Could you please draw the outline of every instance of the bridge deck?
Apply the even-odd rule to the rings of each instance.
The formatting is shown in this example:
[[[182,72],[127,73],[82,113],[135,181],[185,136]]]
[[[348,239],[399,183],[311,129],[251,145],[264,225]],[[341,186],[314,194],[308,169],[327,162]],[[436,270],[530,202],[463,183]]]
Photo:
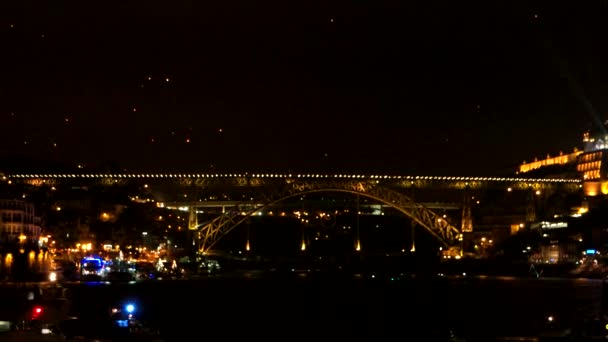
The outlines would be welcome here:
[[[170,178],[192,179],[225,178],[244,178],[305,179],[344,179],[367,180],[407,180],[454,181],[485,182],[512,182],[555,183],[581,183],[583,180],[576,178],[534,178],[512,177],[457,176],[427,176],[405,175],[374,175],[352,174],[260,174],[237,173],[219,174],[195,173],[120,173],[116,174],[94,173],[90,174],[66,173],[38,173],[16,174],[1,174],[3,179],[46,179],[69,178],[99,179],[100,178],[140,178],[147,179]]]
[[[250,207],[263,207],[266,203],[259,201],[244,202],[240,201],[199,201],[197,202],[163,202],[163,206],[167,208],[188,208],[192,207],[199,208],[226,208],[246,205]],[[454,210],[462,208],[462,204],[446,202],[428,202],[424,203],[418,203],[429,209],[450,209]],[[390,205],[378,203],[380,204],[361,204],[360,207],[373,207],[390,208]]]

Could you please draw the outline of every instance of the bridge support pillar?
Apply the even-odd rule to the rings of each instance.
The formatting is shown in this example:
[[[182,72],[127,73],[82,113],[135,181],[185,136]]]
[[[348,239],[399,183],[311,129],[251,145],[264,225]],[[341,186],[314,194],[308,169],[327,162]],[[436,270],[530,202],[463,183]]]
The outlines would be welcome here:
[[[411,227],[411,245],[410,252],[414,253],[416,251],[415,244],[415,231],[416,223],[414,222],[412,222]]]
[[[187,231],[188,246],[187,248],[190,252],[190,254],[194,255],[197,249],[196,236],[196,231],[198,228],[198,218],[195,204],[188,207],[189,209],[188,232]]]
[[[464,233],[468,233],[473,232],[473,222],[471,212],[471,195],[467,192],[465,194],[462,208],[461,227],[461,232]]]
[[[250,226],[247,227],[246,241],[245,245],[245,249],[248,253],[251,249],[250,242]]]
[[[356,211],[357,209],[356,216],[356,234],[355,251],[359,252],[360,250],[361,252],[360,230],[360,220],[359,222],[360,216],[360,197],[358,193],[356,196]]]
[[[536,222],[537,217],[536,216],[536,193],[534,189],[530,189],[528,193],[526,204],[526,215],[525,219],[527,223],[531,223]]]
[[[473,232],[472,203],[473,196],[472,195],[470,189],[467,188],[465,191],[463,200],[461,218],[461,227],[459,236],[457,237],[460,243],[459,249],[460,249],[459,253],[460,257],[464,255],[464,251],[469,248],[468,243],[471,237],[469,233]]]

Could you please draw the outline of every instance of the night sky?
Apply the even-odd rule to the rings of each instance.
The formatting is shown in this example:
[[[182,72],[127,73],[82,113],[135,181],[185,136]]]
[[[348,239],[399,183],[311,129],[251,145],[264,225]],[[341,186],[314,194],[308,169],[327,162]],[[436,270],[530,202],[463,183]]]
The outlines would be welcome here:
[[[0,155],[95,165],[111,160],[130,170],[171,171],[279,171],[392,173],[426,175],[494,175],[511,173],[520,162],[581,146],[581,136],[596,120],[605,120],[608,107],[608,2],[588,0],[584,6],[558,1],[489,1],[485,2],[437,1],[199,1],[46,1],[2,0],[0,8]]]

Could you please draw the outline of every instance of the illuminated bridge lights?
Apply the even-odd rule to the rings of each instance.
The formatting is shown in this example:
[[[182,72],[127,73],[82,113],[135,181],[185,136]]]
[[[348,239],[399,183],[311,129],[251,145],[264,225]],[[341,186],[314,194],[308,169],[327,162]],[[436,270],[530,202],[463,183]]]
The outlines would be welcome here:
[[[61,178],[166,178],[273,178],[280,179],[293,178],[312,179],[316,178],[335,179],[347,179],[396,180],[423,181],[492,182],[513,182],[528,183],[531,187],[533,183],[581,183],[582,179],[568,178],[538,178],[504,177],[454,176],[425,176],[403,175],[373,175],[351,174],[256,174],[188,174],[180,173],[176,174],[172,173],[168,174],[138,174],[11,174],[3,174],[2,180],[15,179],[38,179]]]

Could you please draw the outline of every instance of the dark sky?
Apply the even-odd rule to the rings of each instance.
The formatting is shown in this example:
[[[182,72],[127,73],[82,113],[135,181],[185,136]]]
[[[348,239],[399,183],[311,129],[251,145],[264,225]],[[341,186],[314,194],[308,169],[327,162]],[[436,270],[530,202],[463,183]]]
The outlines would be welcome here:
[[[594,115],[604,121],[608,107],[608,4],[604,1],[568,2],[554,1],[330,1],[252,1],[248,0],[132,1],[46,1],[6,0],[0,1],[0,153],[94,165],[112,159],[128,169],[219,171],[266,171],[271,170],[381,172],[428,175],[491,175],[511,172],[519,162],[579,147],[582,133],[592,125]]]

